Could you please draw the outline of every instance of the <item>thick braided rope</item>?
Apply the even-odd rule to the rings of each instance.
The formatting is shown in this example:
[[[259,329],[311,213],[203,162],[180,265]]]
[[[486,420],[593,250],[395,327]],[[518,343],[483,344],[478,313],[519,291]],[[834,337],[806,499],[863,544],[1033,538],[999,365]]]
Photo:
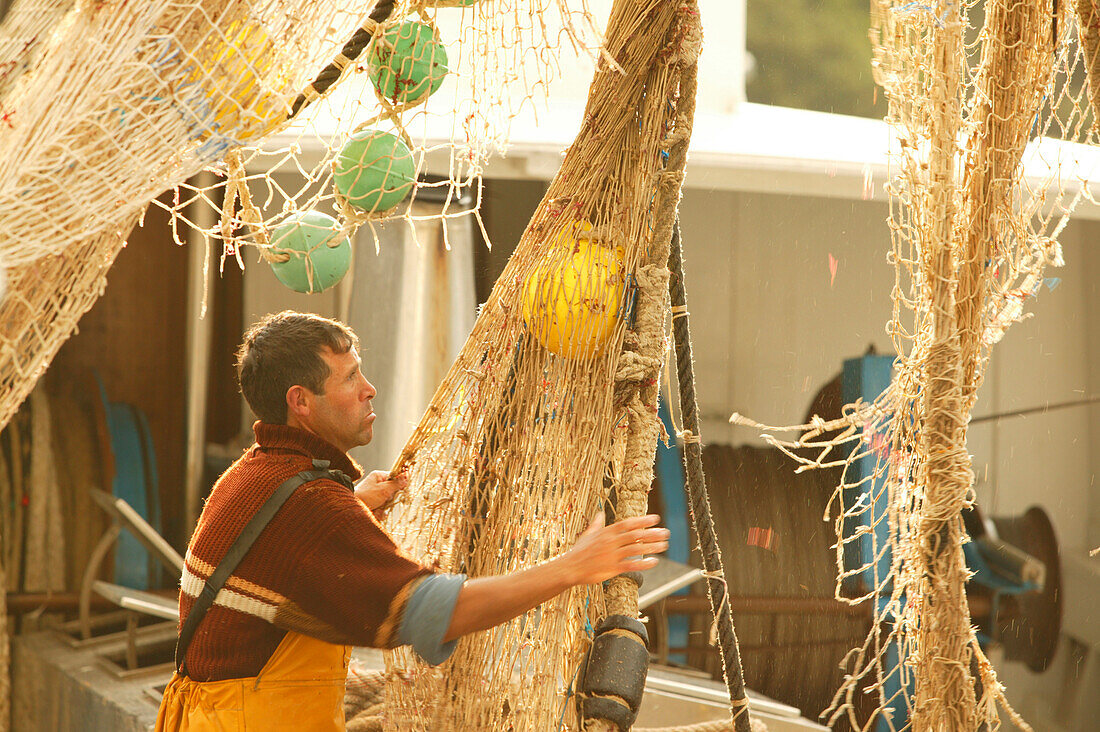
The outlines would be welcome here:
[[[733,732],[735,728],[731,719],[723,719],[680,726],[657,728],[634,728],[633,732]],[[751,719],[751,732],[767,732],[767,726],[759,719]]]
[[[697,65],[702,39],[698,8],[694,0],[682,3],[674,33],[679,35],[680,82],[675,125],[665,148],[668,158],[658,188],[655,204],[655,224],[646,259],[636,275],[635,327],[631,335],[634,356],[620,365],[617,381],[635,384],[635,392],[627,401],[629,420],[625,449],[623,479],[616,489],[616,514],[619,520],[641,515],[647,511],[648,492],[652,482],[653,461],[660,425],[656,415],[659,388],[658,377],[666,348],[663,329],[668,306],[668,254],[683,182],[694,115]],[[638,616],[638,587],[630,577],[616,577],[609,582],[605,599],[608,615]],[[594,732],[610,731],[615,728],[606,720],[591,720],[584,729]]]
[[[936,98],[944,113],[936,115],[930,162],[935,225],[923,263],[928,272],[931,337],[923,370],[930,375],[923,393],[925,494],[916,517],[919,546],[914,554],[914,574],[920,586],[909,622],[916,631],[914,729],[975,729],[986,713],[977,700],[971,668],[976,649],[965,594],[967,570],[961,547],[965,537],[959,513],[970,498],[973,476],[966,441],[966,426],[979,384],[985,355],[983,314],[992,277],[988,267],[1001,214],[1013,211],[1011,176],[1018,168],[1033,119],[1053,69],[1055,53],[1049,42],[1052,21],[1035,2],[1013,2],[988,5],[982,63],[973,85],[982,93],[969,112],[971,138],[967,141],[965,175],[956,181],[954,170],[960,119],[961,64],[957,62],[965,27],[964,17],[954,10],[948,12],[937,61]],[[1022,47],[1034,55],[1021,59]],[[959,200],[953,194],[957,188],[964,193]]]
[[[932,98],[941,112],[934,116],[929,165],[931,179],[930,204],[935,224],[931,229],[924,265],[929,271],[932,341],[928,349],[927,372],[934,375],[925,386],[923,411],[927,419],[923,450],[927,458],[926,507],[934,511],[943,506],[944,514],[922,516],[917,562],[924,562],[923,577],[937,579],[936,586],[924,588],[937,595],[937,602],[928,609],[916,631],[922,656],[914,661],[920,670],[915,675],[915,701],[912,717],[914,730],[977,729],[976,703],[973,683],[965,657],[968,627],[961,582],[952,581],[963,571],[957,505],[969,487],[967,480],[968,456],[956,439],[955,419],[962,409],[959,387],[959,344],[954,321],[954,265],[952,248],[957,209],[952,195],[956,185],[954,158],[957,152],[962,80],[958,60],[965,23],[958,9],[947,9],[940,39],[942,51],[936,55]]]
[[[1079,36],[1084,55],[1085,67],[1088,79],[1088,91],[1089,99],[1093,109],[1093,127],[1100,123],[1100,12],[1097,8],[1096,0],[1076,0],[1076,10],[1079,21]]]

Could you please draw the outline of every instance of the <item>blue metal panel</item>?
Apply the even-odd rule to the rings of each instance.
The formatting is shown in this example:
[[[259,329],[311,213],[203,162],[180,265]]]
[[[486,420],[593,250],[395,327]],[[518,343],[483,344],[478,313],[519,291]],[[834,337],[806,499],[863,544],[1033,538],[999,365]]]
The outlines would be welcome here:
[[[661,491],[664,506],[663,525],[670,530],[669,547],[666,553],[669,559],[685,564],[689,563],[690,552],[688,511],[682,454],[676,439],[669,406],[662,390],[659,400],[658,412],[665,429],[672,438],[667,447],[658,440],[655,469],[660,481]],[[688,619],[683,616],[671,616],[668,621],[669,646],[684,647],[688,645],[689,631]],[[681,663],[686,663],[686,655],[673,653],[669,658]],[[687,594],[686,587],[675,594]]]
[[[885,457],[886,443],[881,434],[864,434],[863,448],[869,445],[879,447],[850,466],[847,478],[847,484],[861,483],[858,487],[845,490],[844,502],[847,511],[858,505],[870,508],[845,520],[844,537],[858,537],[845,545],[844,562],[846,571],[866,567],[863,571],[848,578],[847,582],[860,595],[874,589],[889,575],[892,553],[885,549],[889,538],[888,498],[884,489],[885,475],[871,480],[880,457]],[[845,360],[842,375],[842,398],[845,405],[860,399],[871,403],[890,386],[894,356],[865,356],[858,358]],[[904,727],[908,721],[910,700],[914,691],[910,680],[902,677],[905,672],[902,655],[896,643],[891,642],[887,647],[884,660],[883,691],[892,710],[892,723],[881,716],[875,726],[876,732],[887,732]],[[885,611],[890,599],[891,587],[884,585],[874,600],[877,619],[887,618]],[[872,532],[866,532],[866,527],[873,527]],[[882,553],[875,559],[876,549]]]
[[[147,512],[146,518],[150,525],[159,533],[163,533],[161,522],[161,511],[159,491],[159,477],[154,444],[147,418],[144,412],[136,406],[131,406],[135,419],[138,424],[142,447],[142,460],[144,471]],[[163,579],[163,566],[151,556],[148,556],[149,568],[149,580],[152,587],[160,587]]]
[[[115,471],[112,486],[113,495],[125,501],[138,513],[159,531],[159,503],[156,493],[157,489],[156,468],[151,438],[141,412],[128,404],[109,402],[104,386],[96,374],[100,395],[104,406]],[[135,589],[149,589],[154,563],[148,551],[129,531],[123,531],[119,537],[115,553],[115,583]]]
[[[124,501],[146,519],[149,515],[143,454],[138,425],[128,405],[110,402],[107,406],[108,423],[114,455],[115,473],[112,489],[113,494]],[[149,555],[144,546],[126,530],[119,536],[115,557],[115,581],[124,586],[137,589],[149,589]]]
[[[885,547],[889,536],[887,520],[887,497],[882,489],[885,481],[883,476],[845,492],[845,507],[849,509],[857,505],[868,505],[870,509],[846,520],[844,532],[846,538],[854,536],[866,527],[874,526],[873,533],[863,533],[845,545],[845,570],[851,570],[865,565],[868,570],[849,578],[849,582],[860,582],[869,590],[877,584],[871,564],[877,564],[877,575],[881,578],[888,576],[891,560],[890,552],[884,552],[875,563],[875,548]],[[845,405],[861,399],[865,402],[873,402],[891,383],[894,356],[865,356],[858,358],[845,360],[842,375],[842,398]],[[848,484],[857,483],[873,475],[876,465],[876,455],[872,453],[860,459],[849,468]],[[873,444],[882,443],[882,435],[865,435],[864,439]]]

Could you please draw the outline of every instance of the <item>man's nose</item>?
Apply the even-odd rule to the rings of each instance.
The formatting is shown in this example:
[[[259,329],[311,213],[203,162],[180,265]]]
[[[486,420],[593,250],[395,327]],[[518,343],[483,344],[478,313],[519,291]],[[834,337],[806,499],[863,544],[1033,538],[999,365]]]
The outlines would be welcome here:
[[[377,394],[376,390],[372,383],[364,379],[365,385],[365,390],[364,399],[373,399]]]

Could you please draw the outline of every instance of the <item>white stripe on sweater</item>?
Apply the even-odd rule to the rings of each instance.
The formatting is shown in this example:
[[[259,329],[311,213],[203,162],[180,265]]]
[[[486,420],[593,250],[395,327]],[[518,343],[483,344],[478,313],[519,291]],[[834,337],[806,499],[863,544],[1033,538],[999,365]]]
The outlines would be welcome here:
[[[257,596],[270,603],[278,605],[286,601],[286,597],[265,587],[243,579],[232,574],[227,580],[226,585],[249,594]],[[209,577],[214,571],[215,567],[197,557],[188,549],[185,559],[186,563],[195,574],[204,578]]]
[[[270,623],[274,621],[278,603],[274,603],[248,596],[224,586],[215,597],[214,605],[234,610],[260,618]],[[204,586],[206,580],[193,573],[189,567],[185,566],[181,582],[181,591],[193,598],[197,598]]]

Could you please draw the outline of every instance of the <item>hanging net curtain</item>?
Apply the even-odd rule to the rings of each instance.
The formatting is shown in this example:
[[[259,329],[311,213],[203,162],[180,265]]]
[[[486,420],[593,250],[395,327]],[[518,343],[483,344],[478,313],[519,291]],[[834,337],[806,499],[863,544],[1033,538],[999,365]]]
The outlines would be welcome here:
[[[887,189],[891,196],[889,261],[896,267],[893,318],[885,325],[896,347],[892,384],[874,402],[846,405],[842,420],[773,428],[735,414],[730,421],[767,430],[765,439],[801,463],[799,470],[841,466],[844,475],[827,513],[837,528],[838,600],[874,603],[874,620],[868,639],[845,658],[846,679],[827,713],[830,723],[845,717],[854,727],[926,730],[999,728],[999,709],[1020,728],[1029,727],[1012,709],[972,627],[965,588],[969,574],[962,548],[967,539],[960,512],[974,502],[974,476],[967,444],[968,423],[993,349],[1011,325],[1027,317],[1031,299],[1039,294],[1047,267],[1064,264],[1058,238],[1076,205],[1088,194],[1087,181],[1076,178],[1076,162],[1096,154],[1080,145],[1096,143],[1095,117],[1089,99],[1096,31],[1090,2],[1077,3],[1085,18],[1080,21],[1072,4],[1025,0],[914,3],[875,0],[871,5],[874,76],[890,100],[887,118],[897,137]],[[870,690],[877,694],[878,706],[869,719],[857,719],[858,697]],[[853,564],[849,549],[866,544],[871,561]],[[781,440],[775,432],[803,430],[801,440]],[[860,460],[875,465],[869,475],[855,469]],[[851,591],[861,579],[866,593]]]
[[[463,347],[394,468],[411,470],[412,495],[391,514],[387,527],[406,551],[447,571],[479,576],[507,573],[550,559],[569,547],[604,503],[611,500],[619,517],[644,513],[657,433],[656,380],[667,346],[668,253],[694,105],[694,71],[701,40],[698,12],[694,2],[618,0],[611,11],[603,56],[592,83],[582,126]],[[462,638],[450,662],[431,669],[404,649],[387,655],[386,722],[388,729],[492,729],[543,730],[576,727],[571,698],[576,671],[596,618],[604,615],[606,598],[599,587],[579,587],[500,627]]]
[[[423,490],[395,512],[392,528],[411,552],[446,569],[478,575],[514,570],[561,553],[610,496],[618,516],[644,514],[657,431],[656,380],[666,347],[667,257],[694,107],[694,72],[701,38],[694,1],[623,0],[615,4],[607,43],[598,49],[586,3],[561,0],[351,0],[152,0],[146,3],[16,0],[0,26],[0,46],[18,62],[0,73],[0,263],[11,283],[0,307],[0,425],[7,422],[104,288],[110,267],[150,201],[175,185],[176,197],[167,204],[179,242],[191,235],[243,265],[245,251],[278,262],[271,231],[290,216],[323,208],[343,234],[391,221],[417,223],[416,190],[435,186],[455,199],[467,188],[479,189],[480,166],[491,151],[506,144],[509,122],[549,86],[565,47],[600,57],[582,131],[459,357],[401,458]],[[548,729],[574,717],[568,696],[590,626],[609,600],[599,588],[582,588],[498,630],[467,639],[442,674],[399,655],[391,658],[390,718],[398,728]],[[407,145],[414,179],[430,167],[449,171],[442,179],[415,184],[412,199],[365,211],[333,189],[340,150],[351,138],[378,126]],[[333,58],[344,68],[344,86],[368,87],[373,55],[393,52],[409,22],[423,27],[433,69],[448,51],[451,72],[436,92],[413,100],[372,77],[373,93],[331,91],[291,120],[298,95]],[[358,61],[343,56],[348,37],[365,27],[372,37]],[[477,215],[477,208],[444,206],[438,217]],[[188,182],[205,169],[216,175],[214,184]],[[622,587],[610,600],[630,603]]]
[[[178,244],[195,239],[244,266],[243,246],[272,260],[271,230],[290,216],[306,210],[322,210],[345,236],[364,224],[416,219],[411,200],[366,213],[338,200],[333,184],[333,165],[342,146],[358,128],[376,126],[401,139],[409,149],[413,179],[429,166],[449,173],[426,185],[456,192],[478,187],[484,157],[506,144],[512,119],[528,104],[537,103],[556,74],[563,53],[590,53],[599,34],[584,1],[544,0],[155,0],[139,3],[60,0],[14,0],[0,23],[0,50],[6,63],[0,70],[0,267],[10,285],[0,305],[0,425],[6,424],[77,323],[106,287],[106,274],[144,208],[165,190],[178,187],[171,202],[155,201],[169,210]],[[420,26],[431,55],[417,60],[440,68],[441,86],[431,98],[409,99],[371,83],[372,60],[393,47],[403,24]],[[335,62],[343,71],[325,99],[310,91],[304,108],[294,103],[322,69]],[[358,61],[343,57],[344,46],[361,26],[371,30]],[[445,205],[436,217],[478,216],[477,207]],[[195,184],[197,172],[213,170],[215,182]]]
[[[150,199],[217,161],[231,148],[261,137],[286,120],[286,104],[280,100],[304,83],[332,50],[317,39],[355,27],[357,8],[319,2],[281,12],[282,20],[267,27],[258,22],[253,2],[51,2],[47,0],[16,0],[0,27],[0,45],[12,60],[0,82],[4,124],[0,130],[0,266],[7,270],[10,287],[0,306],[0,424],[6,423],[106,284],[106,273]],[[268,18],[279,17],[278,8],[267,3]]]

